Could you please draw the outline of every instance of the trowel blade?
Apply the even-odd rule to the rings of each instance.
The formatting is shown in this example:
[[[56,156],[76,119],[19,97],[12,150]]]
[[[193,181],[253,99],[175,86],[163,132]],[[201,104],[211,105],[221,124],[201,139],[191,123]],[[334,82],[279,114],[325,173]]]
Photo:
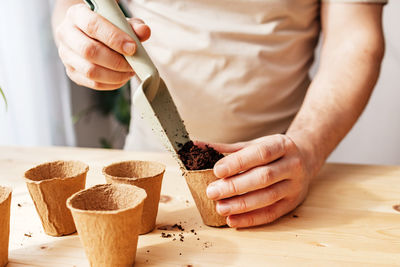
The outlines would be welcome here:
[[[146,84],[151,81],[145,81],[140,84],[136,90],[133,97],[133,105],[138,108],[136,110],[140,113],[140,117],[147,121],[153,131],[161,140],[165,148],[174,156],[181,168],[186,168],[179,158],[178,152],[182,144],[184,144],[190,140],[189,135],[175,105],[173,100],[163,80],[160,79],[159,87],[155,96],[149,100],[145,93]]]

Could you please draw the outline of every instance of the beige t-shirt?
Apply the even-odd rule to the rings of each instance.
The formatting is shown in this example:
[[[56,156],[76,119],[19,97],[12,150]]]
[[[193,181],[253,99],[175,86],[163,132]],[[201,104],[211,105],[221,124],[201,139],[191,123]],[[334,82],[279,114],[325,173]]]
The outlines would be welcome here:
[[[308,75],[320,31],[320,0],[132,0],[129,5],[134,16],[142,19],[151,27],[152,36],[144,45],[167,85],[192,139],[213,142],[233,142],[249,140],[270,134],[285,132],[301,105],[310,82]],[[160,143],[145,122],[141,121],[133,106],[133,112],[130,133],[126,141],[126,148],[140,150],[156,150],[160,148]],[[333,2],[375,2],[385,3],[385,0],[347,1],[329,0]]]

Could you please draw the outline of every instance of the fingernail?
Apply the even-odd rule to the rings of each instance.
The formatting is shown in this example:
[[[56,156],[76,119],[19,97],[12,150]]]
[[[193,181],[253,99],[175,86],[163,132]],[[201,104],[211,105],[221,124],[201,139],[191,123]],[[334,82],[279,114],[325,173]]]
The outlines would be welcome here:
[[[206,191],[207,197],[211,199],[215,199],[218,198],[219,194],[219,190],[218,190],[217,186],[216,186],[212,184],[208,186]]]
[[[145,25],[146,24],[139,21],[134,21],[133,24],[135,26]]]
[[[226,176],[228,173],[228,169],[225,165],[221,164],[216,164],[218,165],[215,165],[214,169],[214,173],[217,177],[221,178],[226,177]]]
[[[230,227],[235,228],[237,225],[237,220],[233,218],[231,217],[233,216],[228,216],[227,219],[227,223]]]
[[[224,215],[229,214],[230,210],[231,210],[229,205],[224,203],[220,204],[218,202],[217,206],[217,210],[220,215]]]
[[[125,54],[130,55],[131,55],[135,52],[136,48],[136,44],[132,42],[126,42],[123,46],[123,50]]]

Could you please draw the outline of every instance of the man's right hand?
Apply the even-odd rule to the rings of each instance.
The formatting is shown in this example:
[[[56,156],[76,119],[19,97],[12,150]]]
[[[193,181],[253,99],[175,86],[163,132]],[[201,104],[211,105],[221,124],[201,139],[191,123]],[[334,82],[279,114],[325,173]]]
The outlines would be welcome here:
[[[133,55],[136,50],[136,43],[130,36],[96,13],[92,11],[84,4],[76,4],[69,8],[63,20],[56,29],[55,37],[60,57],[66,68],[67,75],[76,83],[83,86],[98,90],[111,90],[119,88],[127,82],[134,74],[133,70],[125,59],[121,54],[129,56]],[[141,19],[128,19],[140,41],[146,41],[150,36],[150,29]]]

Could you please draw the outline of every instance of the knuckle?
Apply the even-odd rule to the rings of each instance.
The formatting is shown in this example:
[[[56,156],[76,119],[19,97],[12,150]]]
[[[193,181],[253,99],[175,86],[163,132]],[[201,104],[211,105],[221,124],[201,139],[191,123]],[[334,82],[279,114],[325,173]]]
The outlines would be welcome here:
[[[58,48],[58,54],[61,60],[64,62],[65,54],[65,50],[63,46],[64,45],[60,45]]]
[[[122,70],[124,68],[125,64],[125,59],[122,57],[116,57],[116,58],[113,62],[113,68],[116,70]]]
[[[120,36],[119,32],[114,31],[116,32],[110,32],[108,39],[109,37],[109,45],[114,48],[121,48],[123,45],[124,39]]]
[[[269,223],[274,221],[277,217],[276,215],[271,209],[267,208],[265,209],[264,209],[262,213],[263,215],[263,223]]]
[[[94,36],[92,35],[96,35],[100,28],[99,21],[98,17],[94,14],[90,14],[92,15],[89,17],[87,22],[85,26],[85,32],[89,35]]]
[[[245,166],[244,167],[244,162],[241,156],[240,155],[236,155],[235,153],[234,160],[239,170],[243,170]]]
[[[280,141],[281,149],[283,150],[287,150],[284,148],[289,148],[293,147],[294,143],[291,138],[290,139],[287,135],[279,134]]]
[[[255,224],[255,220],[254,216],[249,215],[248,217],[247,215],[246,222],[247,226],[254,226]]]
[[[271,158],[272,154],[267,144],[262,144],[258,146],[257,147],[257,152],[261,161],[265,162],[269,160]]]
[[[301,161],[300,157],[294,157],[292,162],[293,166],[293,167],[295,170],[299,170],[302,169],[302,159]]]
[[[73,18],[74,14],[76,14],[77,11],[79,7],[78,5],[73,5],[69,7],[66,12],[66,18],[71,19]]]
[[[70,67],[66,66],[65,70],[66,68],[66,73],[69,78],[75,82],[73,78],[73,74],[72,76],[73,71]]]
[[[280,195],[278,191],[276,190],[268,190],[268,194],[267,196],[270,202],[275,202],[280,199]]]
[[[92,79],[96,77],[98,72],[98,70],[97,66],[93,65],[94,64],[89,64],[84,71],[84,74],[87,78]]]
[[[243,212],[247,211],[248,206],[244,198],[239,198],[238,200],[237,207],[237,211],[239,212]]]
[[[96,44],[93,42],[88,42],[83,45],[81,55],[86,59],[92,59],[97,56],[98,50],[97,44]]]
[[[98,90],[102,90],[103,87],[101,83],[95,81],[91,81],[91,88]]]
[[[271,168],[258,168],[258,172],[259,182],[262,186],[268,186],[273,177],[273,172]]]
[[[76,19],[81,17],[80,15],[85,13],[82,12],[87,11],[84,9],[87,9],[86,5],[82,3],[78,3],[80,4],[75,4],[71,6],[67,9],[65,18],[70,21],[72,21],[76,20]]]
[[[235,184],[231,179],[227,179],[229,193],[233,195],[237,195],[239,193],[238,190],[237,186]]]

